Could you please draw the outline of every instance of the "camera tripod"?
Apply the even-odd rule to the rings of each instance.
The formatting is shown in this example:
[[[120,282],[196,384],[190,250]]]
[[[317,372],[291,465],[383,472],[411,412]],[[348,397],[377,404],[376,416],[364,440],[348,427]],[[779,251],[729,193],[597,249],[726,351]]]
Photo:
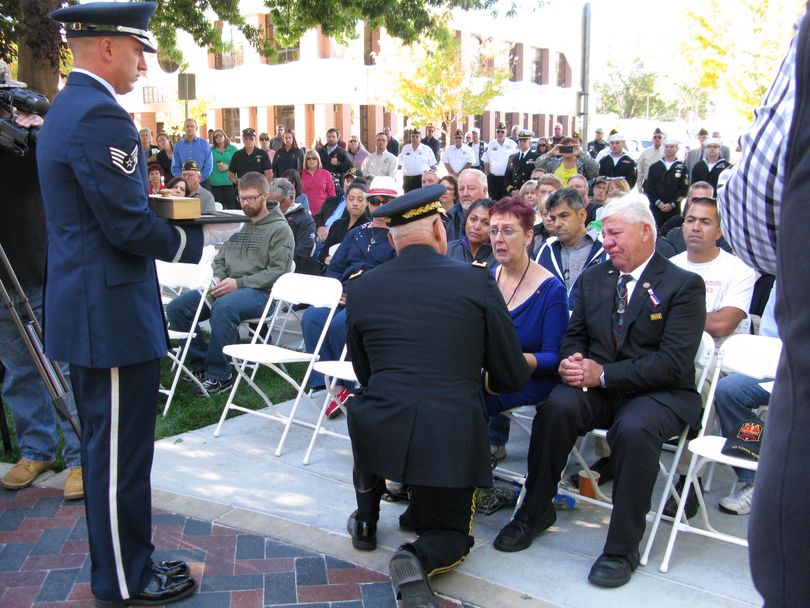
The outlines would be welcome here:
[[[81,431],[75,414],[76,410],[72,391],[69,383],[56,362],[47,357],[44,351],[41,328],[3,248],[0,244],[0,263],[10,284],[10,289],[2,282],[4,277],[0,276],[0,296],[35,364],[45,387],[60,418],[69,422],[77,437],[81,440]],[[7,430],[4,416],[1,422],[5,444],[7,436]]]

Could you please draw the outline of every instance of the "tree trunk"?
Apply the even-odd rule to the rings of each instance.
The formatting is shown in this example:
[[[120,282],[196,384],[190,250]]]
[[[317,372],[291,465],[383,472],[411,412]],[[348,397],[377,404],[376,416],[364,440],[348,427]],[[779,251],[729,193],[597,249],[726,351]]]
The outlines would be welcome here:
[[[59,56],[39,56],[38,49],[43,49],[42,36],[58,36],[58,29],[52,28],[49,24],[38,19],[36,15],[38,11],[28,11],[28,5],[39,5],[49,13],[59,7],[59,0],[21,0],[23,21],[20,28],[22,33],[18,53],[18,78],[27,84],[29,89],[43,94],[52,101],[58,91],[59,75]],[[44,46],[52,48],[58,48],[58,38],[51,43]],[[35,23],[28,23],[24,20],[31,18]]]

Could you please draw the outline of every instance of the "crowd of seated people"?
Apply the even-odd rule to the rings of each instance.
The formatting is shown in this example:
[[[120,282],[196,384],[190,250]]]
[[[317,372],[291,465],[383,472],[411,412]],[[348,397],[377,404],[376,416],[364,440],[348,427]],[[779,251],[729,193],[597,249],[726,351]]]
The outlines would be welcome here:
[[[501,413],[524,404],[538,406],[528,456],[527,502],[496,540],[498,550],[521,550],[554,521],[547,500],[561,476],[572,440],[595,425],[612,429],[596,451],[601,458],[590,467],[601,474],[600,483],[630,479],[621,491],[614,485],[614,509],[604,555],[595,563],[589,579],[598,586],[625,584],[637,564],[637,548],[654,478],[635,470],[635,458],[656,461],[662,443],[682,425],[695,423],[697,406],[691,364],[700,334],[705,330],[720,341],[732,333],[747,331],[756,274],[733,255],[721,232],[713,192],[729,161],[719,156],[719,142],[707,138],[689,172],[681,160],[678,144],[661,133],[644,158],[644,177],[636,184],[636,167],[619,132],[585,146],[578,136],[538,141],[534,170],[503,199],[490,199],[490,163],[475,162],[488,145],[476,137],[462,145],[476,146],[473,162],[458,166],[457,175],[441,175],[435,170],[437,155],[415,133],[399,154],[405,178],[391,176],[390,133],[377,133],[375,151],[368,153],[357,136],[351,135],[348,153],[336,130],[330,130],[321,149],[299,150],[291,131],[284,133],[272,167],[283,170],[286,179],[269,187],[284,213],[310,219],[315,230],[312,263],[299,263],[310,245],[295,243],[296,270],[332,276],[343,283],[395,257],[384,220],[371,220],[370,211],[408,189],[439,183],[447,188],[439,201],[446,212],[447,254],[461,263],[485,265],[496,279],[532,375],[528,386],[514,393],[487,396],[492,463],[506,457],[510,421]],[[677,328],[632,327],[622,336],[608,326],[595,338],[595,308],[615,306],[613,295],[588,297],[600,280],[615,284],[619,276],[630,278],[625,297],[628,312],[641,307],[671,306],[680,296],[653,281],[653,267],[705,298],[705,307],[679,314]],[[725,377],[718,392],[720,431],[731,435],[741,416],[766,400],[761,394],[750,400],[749,379]],[[346,340],[346,300],[342,300],[319,353],[322,359],[340,359]],[[727,513],[748,514],[754,477],[738,470],[739,488],[719,505]],[[679,368],[637,378],[626,365],[659,359],[667,349],[678,352]],[[312,351],[324,326],[326,310],[308,307],[301,318],[306,349]],[[618,403],[636,402],[627,394],[655,402],[655,416],[628,423],[617,411]],[[338,386],[327,413],[336,417],[351,388]],[[166,186],[191,195],[189,180],[175,179]],[[228,385],[223,371],[214,366],[210,381]],[[672,405],[658,394],[679,395],[688,405]],[[322,389],[324,377],[312,374],[309,388]],[[546,426],[567,429],[550,440]],[[644,425],[658,425],[655,438],[641,436],[650,430]],[[159,165],[153,165],[155,188],[159,182]],[[692,517],[697,507],[690,502],[685,513]]]

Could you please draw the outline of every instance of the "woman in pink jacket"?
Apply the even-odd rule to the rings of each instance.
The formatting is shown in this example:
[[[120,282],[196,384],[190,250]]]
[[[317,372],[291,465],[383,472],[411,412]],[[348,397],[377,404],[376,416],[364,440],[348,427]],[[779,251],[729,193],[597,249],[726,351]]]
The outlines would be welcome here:
[[[308,151],[304,158],[304,168],[301,172],[302,188],[303,193],[307,195],[310,207],[310,211],[314,216],[320,209],[327,197],[336,195],[334,182],[330,172],[322,168],[319,156],[316,151]]]

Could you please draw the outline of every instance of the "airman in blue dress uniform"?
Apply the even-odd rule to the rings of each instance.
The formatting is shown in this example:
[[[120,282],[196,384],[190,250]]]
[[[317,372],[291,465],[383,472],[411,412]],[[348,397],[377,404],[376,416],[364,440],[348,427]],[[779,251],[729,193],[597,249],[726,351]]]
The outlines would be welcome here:
[[[185,562],[152,562],[150,472],[153,455],[155,413],[159,384],[159,361],[168,347],[154,260],[198,262],[204,242],[200,228],[181,229],[163,222],[148,209],[146,159],[135,124],[114,96],[131,91],[140,73],[146,71],[144,53],[157,51],[147,28],[157,4],[150,2],[119,4],[107,2],[73,6],[52,12],[52,19],[64,23],[76,65],[42,126],[37,151],[48,235],[44,328],[46,353],[53,358],[70,363],[73,387],[83,431],[82,458],[91,562],[91,587],[99,607],[169,603],[191,595],[196,587]]]

